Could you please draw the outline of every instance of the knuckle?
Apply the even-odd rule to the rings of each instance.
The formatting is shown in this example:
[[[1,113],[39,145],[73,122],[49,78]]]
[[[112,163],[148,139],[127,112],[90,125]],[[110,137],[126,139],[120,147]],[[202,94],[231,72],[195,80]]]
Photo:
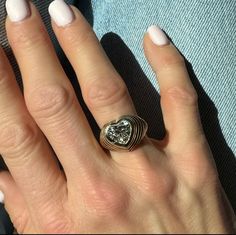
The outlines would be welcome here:
[[[155,199],[158,194],[158,197],[165,197],[170,194],[173,190],[175,186],[175,183],[173,179],[170,174],[166,175],[160,173],[159,175],[155,170],[151,169],[149,170],[144,170],[140,172],[139,177],[139,182],[137,182],[141,190],[142,191],[149,197]]]
[[[214,170],[211,168],[207,168],[203,169],[199,169],[194,172],[199,174],[197,178],[196,173],[194,177],[192,177],[192,186],[197,190],[201,190],[205,188],[210,186],[211,187],[219,184],[219,180],[218,173]]]
[[[174,175],[170,169],[170,168],[161,163],[161,166],[157,166],[155,162],[154,166],[148,159],[147,161],[147,156],[145,151],[140,151],[139,153],[139,157],[143,156],[142,157],[141,162],[140,160],[136,162],[137,167],[135,168],[135,172],[133,172],[133,167],[131,167],[131,171],[129,172],[129,176],[138,189],[147,197],[152,200],[153,199],[157,198],[158,194],[158,198],[165,197],[173,192],[176,186],[176,180]]]
[[[206,148],[206,140],[204,136],[201,137],[198,137],[197,143],[190,145],[189,146],[185,151],[183,149],[183,153],[186,157],[182,158],[179,162],[181,169],[182,173],[184,173],[186,177],[190,182],[190,183],[194,188],[199,189],[203,188],[205,186],[211,185],[219,181],[218,175],[215,164],[214,163],[213,157],[209,151],[205,152],[208,147],[208,145]]]
[[[73,97],[72,92],[69,92],[69,90],[61,86],[55,85],[51,86],[49,86],[43,87],[31,93],[27,98],[27,104],[30,112],[38,118],[47,118],[54,117],[61,114],[62,113],[70,107],[71,107],[73,101]]]
[[[127,89],[123,83],[124,82],[118,81],[116,80],[118,79],[111,79],[107,82],[103,82],[102,79],[96,79],[95,82],[93,81],[89,84],[88,85],[86,91],[85,91],[87,95],[85,99],[87,104],[90,108],[99,108],[120,102],[124,97],[127,97],[127,93],[128,93]]]
[[[27,28],[23,28],[23,30],[21,26],[20,28],[17,27],[14,33],[14,36],[10,38],[10,40],[11,44],[16,45],[19,47],[25,48],[23,49],[26,50],[30,49],[29,50],[36,47],[40,45],[47,45],[47,44],[49,41],[49,39],[47,35],[43,26],[42,25],[38,26],[34,30],[30,30]]]
[[[193,177],[193,183],[196,189],[201,189],[205,186],[213,185],[214,184],[218,182],[219,178],[218,179],[218,174],[216,170],[209,161],[210,160],[199,159],[196,163],[195,161],[195,166],[193,172],[194,176]]]
[[[30,147],[34,146],[38,137],[39,133],[39,132],[36,126],[32,124],[28,123],[24,121],[14,121],[16,122],[6,123],[2,129],[1,127],[0,136],[0,146],[1,152],[8,155],[25,153]]]
[[[177,87],[174,87],[170,88],[160,96],[162,96],[162,99],[169,101],[169,102],[177,105],[192,106],[197,106],[198,102],[198,96],[194,88],[188,89],[189,88]]]
[[[116,216],[126,211],[127,205],[129,202],[129,195],[124,189],[117,185],[110,184],[104,183],[99,185],[97,185],[90,190],[87,192],[89,192],[86,196],[86,201],[87,207],[90,213],[93,214],[95,213],[100,216],[104,216],[108,215],[111,216],[115,215]]]

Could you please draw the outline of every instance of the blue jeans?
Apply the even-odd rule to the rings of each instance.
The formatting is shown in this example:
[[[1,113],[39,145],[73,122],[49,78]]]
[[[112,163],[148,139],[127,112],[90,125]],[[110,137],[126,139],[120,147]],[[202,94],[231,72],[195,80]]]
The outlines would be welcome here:
[[[149,136],[156,138],[162,138],[165,134],[160,105],[160,100],[156,78],[143,54],[142,39],[145,32],[149,25],[156,24],[161,26],[181,52],[186,59],[186,63],[193,83],[199,95],[199,108],[204,130],[213,153],[218,170],[221,182],[234,209],[236,212],[236,160],[235,156],[236,150],[236,143],[235,139],[236,133],[236,94],[235,90],[236,84],[236,46],[235,42],[236,34],[236,1],[228,0],[194,0],[190,1],[184,0],[116,0],[68,0],[67,2],[75,4],[83,13],[93,27],[111,61],[126,83],[135,104],[138,112],[149,124]],[[72,69],[54,38],[53,41],[63,65],[77,92],[79,100],[81,98],[80,89]],[[96,134],[98,131],[97,127],[84,104],[85,111]]]

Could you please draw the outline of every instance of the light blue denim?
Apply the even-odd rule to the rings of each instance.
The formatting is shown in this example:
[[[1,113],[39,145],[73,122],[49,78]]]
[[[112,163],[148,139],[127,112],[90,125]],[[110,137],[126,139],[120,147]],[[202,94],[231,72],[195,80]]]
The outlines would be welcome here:
[[[153,24],[158,24],[168,35],[187,60],[188,68],[194,85],[198,91],[200,112],[204,129],[215,159],[219,173],[220,179],[235,211],[236,211],[236,160],[235,156],[236,150],[236,113],[235,109],[236,105],[236,29],[236,0],[230,0],[104,0],[70,0],[66,2],[75,4],[83,13],[93,27],[105,50],[114,65],[125,81],[136,106],[138,113],[148,121],[149,127],[149,135],[156,138],[161,138],[165,134],[159,101],[158,86],[154,75],[144,56],[142,44],[142,38],[148,27]],[[79,88],[72,70],[59,47],[51,30],[47,7],[52,0],[33,0],[41,12],[62,63],[75,88]],[[0,0],[0,42],[7,52],[16,71],[17,67],[11,55],[3,28],[3,22],[4,16],[2,0]],[[19,82],[21,73],[16,72]],[[96,130],[96,125],[91,120],[91,124]],[[79,91],[77,97],[81,97]]]

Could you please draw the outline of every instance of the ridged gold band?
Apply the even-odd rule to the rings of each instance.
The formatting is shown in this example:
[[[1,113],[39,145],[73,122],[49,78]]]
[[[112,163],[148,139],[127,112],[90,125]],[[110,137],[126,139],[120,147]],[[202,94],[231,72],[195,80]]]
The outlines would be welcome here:
[[[135,149],[137,145],[139,145],[142,140],[146,134],[148,127],[148,125],[145,120],[144,120],[138,116],[134,115],[124,115],[126,116],[122,116],[117,120],[112,121],[105,125],[104,126],[101,130],[100,137],[100,142],[103,147],[109,150],[114,151],[131,151]]]

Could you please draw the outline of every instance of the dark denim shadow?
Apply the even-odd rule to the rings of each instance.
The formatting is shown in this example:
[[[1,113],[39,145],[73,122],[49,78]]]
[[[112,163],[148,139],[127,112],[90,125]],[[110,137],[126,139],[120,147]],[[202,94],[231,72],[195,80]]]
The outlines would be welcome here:
[[[74,3],[75,6],[79,8],[79,9],[83,14],[86,19],[90,24],[92,27],[93,25],[93,13],[92,9],[91,0],[75,0]]]
[[[113,33],[108,33],[102,37],[101,42],[108,56],[117,70],[123,78],[128,88],[135,105],[138,113],[149,123],[149,136],[159,139],[163,137],[165,133],[160,104],[160,99],[159,95],[142,70],[132,53],[119,36]],[[235,211],[236,211],[236,160],[234,154],[227,144],[222,133],[218,118],[218,112],[214,104],[202,87],[195,74],[190,63],[186,60],[186,64],[193,84],[199,96],[199,108],[204,130],[208,141],[213,153],[214,158],[218,169],[220,179],[224,189]]]

